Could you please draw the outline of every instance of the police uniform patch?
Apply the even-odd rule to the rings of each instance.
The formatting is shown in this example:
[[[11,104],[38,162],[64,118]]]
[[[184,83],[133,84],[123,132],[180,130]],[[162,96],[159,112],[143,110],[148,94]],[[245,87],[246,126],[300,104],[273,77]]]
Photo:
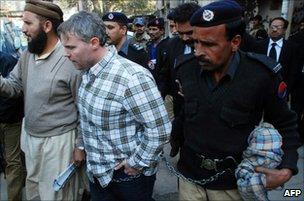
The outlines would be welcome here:
[[[111,12],[108,16],[108,19],[112,20],[114,17],[114,16]]]
[[[285,82],[283,81],[281,81],[278,87],[278,97],[282,99],[284,99],[286,97],[287,93],[287,86]]]
[[[208,21],[208,22],[212,20],[214,18],[214,14],[213,11],[209,10],[204,10],[203,13],[202,17],[204,21]]]

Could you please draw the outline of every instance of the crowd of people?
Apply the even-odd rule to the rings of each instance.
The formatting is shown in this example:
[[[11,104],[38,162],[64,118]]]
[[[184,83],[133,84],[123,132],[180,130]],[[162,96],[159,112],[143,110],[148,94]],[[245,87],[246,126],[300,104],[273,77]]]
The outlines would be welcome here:
[[[0,51],[1,68],[0,85],[0,131],[4,152],[1,162],[5,168],[8,200],[22,200],[22,192],[25,191],[26,200],[81,200],[84,191],[89,191],[92,201],[129,200],[153,200],[153,190],[159,163],[163,156],[163,146],[169,142],[171,146],[170,157],[178,156],[177,170],[182,177],[178,178],[179,200],[268,200],[267,191],[282,186],[294,175],[298,173],[297,161],[298,157],[297,149],[304,143],[304,52],[301,48],[304,42],[304,20],[298,31],[285,40],[289,22],[281,17],[274,17],[267,28],[263,25],[261,15],[251,17],[252,27],[247,34],[243,8],[234,0],[221,0],[202,6],[192,2],[180,4],[169,13],[166,19],[159,17],[148,20],[138,16],[132,21],[134,37],[127,36],[130,19],[122,12],[108,12],[101,17],[92,12],[79,11],[64,22],[62,8],[50,2],[39,0],[27,0],[22,18],[24,23],[22,29],[28,40],[28,47],[18,59]],[[54,191],[53,180],[72,163],[79,168],[62,189]],[[166,21],[169,26],[169,33],[166,37]]]

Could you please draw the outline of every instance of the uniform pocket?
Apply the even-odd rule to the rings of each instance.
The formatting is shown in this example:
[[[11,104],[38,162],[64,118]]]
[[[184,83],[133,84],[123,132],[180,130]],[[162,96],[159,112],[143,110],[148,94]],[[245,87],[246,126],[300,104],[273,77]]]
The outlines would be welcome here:
[[[249,116],[250,116],[249,112],[245,112],[238,110],[234,108],[226,107],[222,107],[220,115],[220,118],[225,122],[231,127],[234,127],[247,124],[249,123]]]
[[[185,113],[186,117],[190,118],[197,114],[198,108],[198,101],[194,100],[195,101],[189,101],[185,103]]]

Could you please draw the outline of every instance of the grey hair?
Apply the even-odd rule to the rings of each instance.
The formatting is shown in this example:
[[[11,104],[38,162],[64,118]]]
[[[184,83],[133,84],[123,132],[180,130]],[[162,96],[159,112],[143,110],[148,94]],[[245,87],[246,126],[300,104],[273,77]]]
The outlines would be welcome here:
[[[80,39],[85,42],[89,42],[93,37],[97,37],[99,39],[101,47],[102,46],[104,46],[106,42],[107,37],[105,24],[103,22],[101,18],[95,13],[93,13],[85,11],[80,11],[80,12],[71,16],[68,20],[63,22],[58,28],[58,33],[66,36],[70,34],[74,35]]]

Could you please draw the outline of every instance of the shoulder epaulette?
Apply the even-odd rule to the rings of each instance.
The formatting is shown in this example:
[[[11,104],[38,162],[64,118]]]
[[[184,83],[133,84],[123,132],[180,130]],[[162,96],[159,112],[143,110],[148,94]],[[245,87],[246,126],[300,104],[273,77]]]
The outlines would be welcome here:
[[[193,59],[195,59],[195,58],[194,54],[187,54],[185,55],[180,55],[175,59],[174,66],[175,69],[180,68],[178,67],[185,63]]]
[[[130,44],[130,47],[133,48],[133,49],[138,51],[144,49],[144,47],[138,44]]]
[[[246,53],[248,57],[257,61],[261,63],[274,73],[277,74],[282,68],[281,64],[268,57],[265,55],[249,52]]]

